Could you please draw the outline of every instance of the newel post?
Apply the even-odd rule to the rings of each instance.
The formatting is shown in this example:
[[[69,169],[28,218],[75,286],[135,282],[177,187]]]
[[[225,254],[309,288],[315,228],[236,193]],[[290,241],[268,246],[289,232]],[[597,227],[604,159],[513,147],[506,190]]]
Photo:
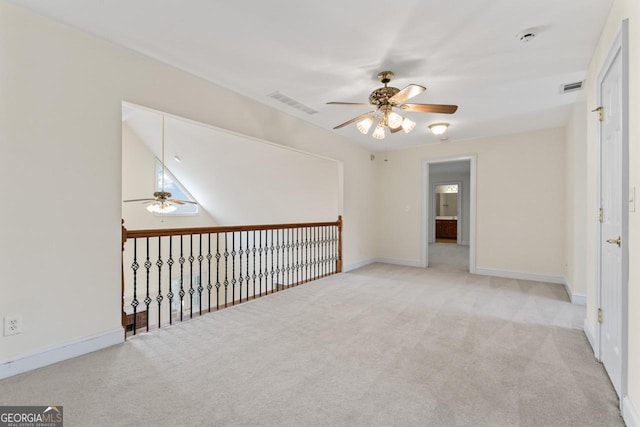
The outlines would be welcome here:
[[[338,253],[336,263],[336,272],[338,273],[342,272],[342,217],[343,216],[339,215],[337,223],[338,231]]]
[[[121,260],[121,321],[125,338],[126,340],[126,328],[127,318],[126,314],[124,310],[124,294],[125,290],[124,273],[124,252],[125,244],[127,240],[127,230],[124,226],[124,219],[122,219],[121,227],[122,233],[121,237],[122,241]]]

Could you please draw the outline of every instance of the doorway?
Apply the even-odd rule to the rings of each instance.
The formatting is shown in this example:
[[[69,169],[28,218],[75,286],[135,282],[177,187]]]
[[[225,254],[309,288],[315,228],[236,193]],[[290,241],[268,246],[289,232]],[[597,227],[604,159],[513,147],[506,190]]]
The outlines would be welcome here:
[[[463,216],[461,212],[463,206],[462,199],[462,181],[455,181],[437,182],[432,182],[432,188],[431,195],[432,199],[431,216],[434,220],[430,222],[432,227],[431,234],[434,243],[446,243],[461,244],[461,228]]]
[[[629,194],[628,137],[628,63],[627,43],[628,24],[624,20],[622,28],[598,76],[598,98],[600,107],[597,109],[599,122],[599,196],[600,210],[598,235],[599,239],[598,252],[599,261],[597,283],[597,317],[598,321],[596,354],[604,366],[619,397],[626,396],[627,358],[627,326],[628,308],[625,303],[628,299],[628,215],[629,210],[627,194]]]
[[[431,159],[423,161],[422,222],[422,265],[427,268],[435,263],[441,264],[454,265],[475,274],[475,261],[476,257],[475,242],[476,188],[476,156],[463,156],[453,158]]]

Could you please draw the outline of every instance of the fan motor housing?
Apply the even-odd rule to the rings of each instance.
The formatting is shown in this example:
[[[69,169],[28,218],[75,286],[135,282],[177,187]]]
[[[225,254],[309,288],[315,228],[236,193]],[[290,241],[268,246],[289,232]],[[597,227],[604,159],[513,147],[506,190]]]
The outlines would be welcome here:
[[[400,91],[400,89],[393,87],[385,86],[377,89],[372,92],[369,96],[369,103],[379,107],[385,105],[389,104],[388,100]]]
[[[153,193],[154,197],[159,200],[166,200],[172,197],[171,193],[162,191],[158,191]]]

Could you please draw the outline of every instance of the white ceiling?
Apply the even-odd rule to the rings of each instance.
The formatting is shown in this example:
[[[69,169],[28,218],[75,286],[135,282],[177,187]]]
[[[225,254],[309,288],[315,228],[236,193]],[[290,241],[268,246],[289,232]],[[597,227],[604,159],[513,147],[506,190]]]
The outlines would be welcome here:
[[[582,81],[612,0],[406,0],[399,2],[372,0],[327,0],[320,2],[289,0],[255,1],[166,0],[13,0],[14,4],[27,8],[112,42],[138,51],[348,138],[374,150],[388,150],[441,141],[426,131],[427,124],[447,120],[451,125],[446,135],[450,141],[561,126],[565,125],[571,104],[584,92],[560,94],[561,84]],[[381,141],[359,134],[353,125],[334,131],[334,126],[370,110],[366,107],[325,105],[329,101],[367,102],[369,93],[380,85],[375,75],[381,70],[393,70],[396,76],[391,85],[401,88],[411,83],[427,86],[427,91],[410,100],[416,103],[458,104],[460,109],[454,115],[415,113],[405,113],[418,124],[411,134],[397,133]],[[268,95],[277,91],[319,112],[310,115],[272,99]],[[517,37],[522,30],[535,28],[536,37],[528,43],[521,43]]]

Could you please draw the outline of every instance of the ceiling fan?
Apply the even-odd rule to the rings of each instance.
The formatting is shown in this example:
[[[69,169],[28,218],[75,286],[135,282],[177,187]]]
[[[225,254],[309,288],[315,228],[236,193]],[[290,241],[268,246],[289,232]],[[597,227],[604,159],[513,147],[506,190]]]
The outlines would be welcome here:
[[[161,182],[161,191],[157,191],[153,193],[153,198],[148,198],[124,200],[124,202],[142,202],[142,204],[149,204],[146,209],[150,212],[155,213],[169,213],[175,211],[178,207],[175,205],[194,204],[198,204],[195,202],[187,200],[171,199],[172,193],[165,191],[165,184],[164,180],[165,176],[165,164],[164,160],[165,142],[165,118],[162,114],[162,154],[161,165],[162,169]]]
[[[453,114],[458,109],[457,105],[424,104],[409,104],[404,102],[426,90],[424,86],[410,84],[401,90],[387,85],[395,75],[392,71],[383,71],[378,74],[378,78],[385,86],[375,89],[369,96],[369,103],[333,102],[328,102],[327,104],[358,106],[368,106],[376,109],[360,115],[333,128],[338,129],[358,121],[357,128],[362,134],[367,134],[374,121],[379,120],[372,135],[375,139],[383,139],[385,135],[385,128],[389,128],[390,132],[394,133],[402,130],[407,134],[415,127],[416,123],[394,111],[393,107],[408,112],[419,112]]]

